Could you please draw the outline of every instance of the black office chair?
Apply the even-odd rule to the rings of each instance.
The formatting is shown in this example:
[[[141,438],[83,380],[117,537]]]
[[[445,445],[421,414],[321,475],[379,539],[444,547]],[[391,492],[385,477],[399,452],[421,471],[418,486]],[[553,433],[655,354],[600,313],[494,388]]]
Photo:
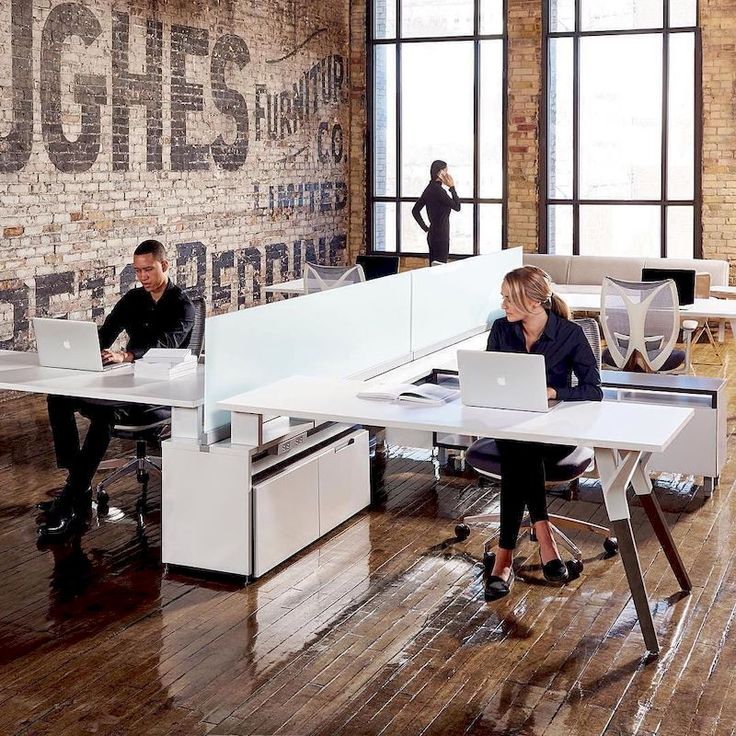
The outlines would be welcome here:
[[[120,417],[120,422],[113,426],[112,434],[113,438],[136,441],[136,457],[103,461],[99,466],[101,470],[115,469],[97,485],[96,496],[99,514],[106,514],[109,508],[109,496],[107,488],[122,477],[135,473],[137,481],[141,486],[141,492],[136,502],[137,533],[143,538],[145,530],[145,517],[148,501],[147,494],[151,470],[161,475],[161,457],[148,456],[148,443],[160,444],[170,430],[171,408],[166,406],[147,407],[131,405]],[[203,350],[206,312],[206,301],[200,297],[192,297],[191,301],[195,309],[195,319],[187,347],[199,358]]]
[[[371,280],[399,273],[399,255],[393,255],[361,254],[356,257],[356,264],[362,266],[366,280]]]
[[[558,527],[563,526],[586,530],[604,537],[603,547],[607,554],[616,554],[619,544],[608,528],[585,521],[550,513],[549,518],[553,533],[559,537],[561,543],[574,557],[567,565],[572,578],[578,576],[583,571],[582,552]],[[580,477],[594,467],[594,454],[592,448],[576,447],[567,456],[556,462],[545,462],[545,476],[548,487],[567,483],[575,490]],[[495,439],[483,438],[474,442],[466,452],[465,460],[481,477],[497,480],[501,479],[501,459]],[[583,328],[600,368],[601,360],[601,341],[598,323],[593,318],[582,318],[574,321]],[[501,520],[499,514],[485,514],[466,517],[455,528],[457,538],[462,541],[470,535],[469,523],[497,523]],[[496,556],[489,551],[497,534],[486,541],[484,548],[484,563],[490,575]],[[521,526],[533,539],[533,527],[530,517],[526,514]],[[574,386],[575,379],[574,374],[571,379]]]

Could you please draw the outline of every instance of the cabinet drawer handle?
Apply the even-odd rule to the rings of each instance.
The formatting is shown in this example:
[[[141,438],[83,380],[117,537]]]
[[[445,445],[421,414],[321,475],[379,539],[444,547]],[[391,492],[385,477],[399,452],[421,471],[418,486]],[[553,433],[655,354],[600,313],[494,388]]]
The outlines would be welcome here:
[[[336,454],[346,449],[355,443],[355,438],[350,438],[345,444],[339,447],[336,447],[334,452]]]

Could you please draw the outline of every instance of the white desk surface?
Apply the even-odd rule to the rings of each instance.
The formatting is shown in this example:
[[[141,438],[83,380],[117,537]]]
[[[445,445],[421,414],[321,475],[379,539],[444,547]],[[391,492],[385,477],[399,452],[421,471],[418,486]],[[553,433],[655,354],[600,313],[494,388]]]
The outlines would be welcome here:
[[[264,292],[271,293],[281,293],[289,295],[302,295],[305,293],[304,280],[305,279],[301,278],[284,282],[276,283],[264,287]]]
[[[710,294],[712,297],[731,298],[736,298],[736,286],[724,285],[718,286],[710,286]]]
[[[204,403],[204,365],[198,365],[196,373],[167,381],[136,378],[131,365],[105,373],[65,369],[45,368],[38,365],[37,354],[32,352],[0,351],[0,390],[19,391],[33,393],[52,394],[76,397],[161,405],[184,408],[194,408]]]
[[[417,359],[367,380],[373,383],[412,383],[431,374],[434,369],[457,368],[457,350],[461,349],[472,350],[485,350],[488,339],[488,331],[476,335]]]
[[[459,399],[438,407],[430,407],[359,399],[356,394],[367,386],[364,382],[294,376],[239,395],[219,403],[221,409],[252,414],[277,414],[324,421],[337,421],[368,425],[472,435],[476,436],[660,453],[667,447],[694,414],[693,409],[618,402],[565,402],[546,413],[483,409],[463,406]]]
[[[709,317],[715,319],[719,318],[729,320],[736,319],[736,300],[711,298],[705,299],[695,299],[694,304],[680,309],[680,315],[682,319],[693,318],[702,318]],[[600,311],[601,305],[600,293],[569,293],[563,292],[559,295],[569,305],[572,310],[596,312]]]

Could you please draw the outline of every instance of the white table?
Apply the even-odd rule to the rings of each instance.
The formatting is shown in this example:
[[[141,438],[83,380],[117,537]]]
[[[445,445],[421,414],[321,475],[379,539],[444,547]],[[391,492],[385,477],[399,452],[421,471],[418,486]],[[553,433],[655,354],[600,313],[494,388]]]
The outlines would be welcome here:
[[[583,445],[593,447],[603,490],[606,509],[614,532],[618,538],[623,562],[648,652],[657,653],[659,648],[631,527],[626,491],[630,483],[642,502],[682,589],[690,590],[691,584],[662,515],[645,468],[651,453],[664,451],[693,416],[693,409],[610,402],[567,402],[544,414],[465,407],[458,400],[436,408],[360,400],[356,394],[365,386],[364,382],[295,376],[236,396],[220,403],[220,407],[232,411],[232,444],[257,445],[261,436],[263,416],[275,414],[325,421],[336,421],[357,424],[560,444]]]
[[[736,286],[724,285],[719,286],[710,286],[710,296],[718,298],[736,298]]]
[[[0,390],[59,395],[86,398],[168,406],[172,407],[172,436],[182,441],[199,442],[202,424],[202,407],[204,403],[204,365],[198,365],[195,373],[167,381],[136,377],[132,365],[105,372],[98,372],[40,367],[36,352],[0,351]]]
[[[304,278],[300,278],[284,282],[275,283],[263,288],[264,292],[269,293],[280,293],[289,296],[296,296],[305,294]]]

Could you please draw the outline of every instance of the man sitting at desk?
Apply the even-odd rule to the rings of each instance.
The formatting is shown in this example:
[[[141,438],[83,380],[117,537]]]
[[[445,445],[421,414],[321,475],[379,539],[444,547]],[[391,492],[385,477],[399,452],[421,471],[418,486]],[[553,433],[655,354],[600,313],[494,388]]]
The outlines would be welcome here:
[[[99,329],[99,338],[103,363],[133,362],[153,347],[180,348],[188,345],[194,321],[194,307],[185,293],[168,278],[169,265],[164,247],[158,240],[145,240],[134,251],[133,261],[136,277],[143,288],[131,289],[120,299]],[[66,536],[78,520],[85,517],[91,505],[91,482],[108,448],[113,426],[132,410],[139,417],[148,411],[152,421],[156,421],[156,407],[117,402],[48,395],[48,410],[58,466],[68,471],[66,482],[60,494],[52,501],[43,502],[37,506],[46,516],[46,522],[39,527],[38,534],[43,539],[52,539]],[[76,412],[89,419],[90,423],[84,442],[81,447],[75,417]],[[110,347],[123,330],[127,333],[128,341],[124,351],[111,351]]]

